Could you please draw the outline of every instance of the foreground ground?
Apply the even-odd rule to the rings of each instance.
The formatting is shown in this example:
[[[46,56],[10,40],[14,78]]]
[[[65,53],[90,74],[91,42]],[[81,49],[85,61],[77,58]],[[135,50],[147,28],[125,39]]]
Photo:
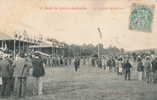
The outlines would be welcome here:
[[[102,69],[97,68],[89,66],[81,66],[81,67],[78,72],[74,72],[74,68],[71,66],[72,67],[67,67],[61,68],[63,67],[51,68],[46,68],[46,75],[47,76],[43,77],[44,85],[43,95],[41,96],[27,97],[23,99],[18,99],[21,100],[157,100],[157,85],[151,84],[146,84],[145,82],[137,80],[134,74],[132,74],[132,80],[130,81],[124,81],[123,77],[121,76],[117,76],[116,73],[110,73]],[[16,99],[11,97],[4,100],[18,100],[16,97]],[[0,99],[1,100],[2,100],[4,99]]]

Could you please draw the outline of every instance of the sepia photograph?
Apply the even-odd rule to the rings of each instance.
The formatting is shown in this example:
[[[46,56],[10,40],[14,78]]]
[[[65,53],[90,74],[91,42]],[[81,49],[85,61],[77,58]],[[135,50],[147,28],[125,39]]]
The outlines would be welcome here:
[[[157,100],[157,0],[0,0],[0,60],[0,100]]]

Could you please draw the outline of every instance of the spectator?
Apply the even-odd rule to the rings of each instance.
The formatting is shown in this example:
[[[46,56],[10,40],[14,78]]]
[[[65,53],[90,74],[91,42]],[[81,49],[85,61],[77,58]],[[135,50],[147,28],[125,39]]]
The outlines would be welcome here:
[[[146,82],[149,83],[150,82],[150,78],[151,66],[151,62],[149,57],[146,57],[146,60],[144,62],[144,69]]]
[[[123,71],[123,68],[122,61],[123,63],[122,58],[119,58],[117,64],[117,73],[118,75],[122,75]]]
[[[29,69],[32,67],[31,62],[29,62],[25,59],[23,53],[20,58],[19,55],[16,60],[13,64],[14,68],[14,72],[13,75],[15,79],[14,90],[15,96],[20,97],[24,97],[26,92],[26,84],[27,78],[29,74]]]
[[[80,64],[79,58],[75,58],[74,63],[76,73],[78,69]]]
[[[11,75],[11,64],[9,60],[8,58],[7,60],[6,56],[4,59],[0,61],[0,74],[2,78],[2,82],[1,93],[2,96],[10,96],[10,92],[11,92],[10,88],[11,84],[10,86],[10,81],[12,76]]]
[[[129,61],[128,59],[125,64],[124,62],[124,70],[125,76],[125,80],[130,80],[131,78],[130,79],[131,74],[130,70],[132,66]]]
[[[156,83],[157,81],[157,57],[155,57],[155,58],[152,62],[152,66],[153,78],[153,82]]]
[[[107,62],[107,68],[111,73],[112,69],[112,62],[110,58],[109,58]]]
[[[142,62],[140,58],[139,58],[137,62],[137,66],[138,76],[138,80],[143,80],[143,75],[144,67]]]
[[[41,95],[42,93],[42,89],[43,91],[42,87],[42,83],[43,83],[41,79],[41,77],[45,75],[44,65],[40,55],[36,53],[36,55],[35,53],[33,58],[32,58],[33,72],[33,76],[35,79],[35,86],[37,87],[33,87],[33,95]]]

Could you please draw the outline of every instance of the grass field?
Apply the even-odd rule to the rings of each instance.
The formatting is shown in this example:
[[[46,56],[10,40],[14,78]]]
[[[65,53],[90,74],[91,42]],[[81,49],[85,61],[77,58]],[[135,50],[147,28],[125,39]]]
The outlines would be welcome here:
[[[132,80],[128,81],[124,80],[123,76],[117,76],[116,73],[110,72],[105,71],[105,70],[89,66],[81,66],[78,72],[74,72],[74,68],[75,67],[72,66],[68,67],[47,68],[46,69],[46,76],[41,79],[44,81],[43,88],[43,95],[37,96],[28,96],[24,98],[19,99],[11,97],[10,98],[0,99],[1,100],[157,100],[157,85],[152,83],[148,84],[142,81],[138,81],[136,76],[133,72],[132,75]],[[31,84],[33,83],[33,79],[29,78],[29,86],[28,90],[29,90],[28,94],[31,95]]]

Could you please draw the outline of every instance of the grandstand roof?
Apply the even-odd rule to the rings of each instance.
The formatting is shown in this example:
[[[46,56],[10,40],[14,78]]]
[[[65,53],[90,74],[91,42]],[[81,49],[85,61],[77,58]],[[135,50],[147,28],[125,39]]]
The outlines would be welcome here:
[[[0,40],[12,40],[15,39],[11,36],[5,33],[1,32],[0,33]]]

